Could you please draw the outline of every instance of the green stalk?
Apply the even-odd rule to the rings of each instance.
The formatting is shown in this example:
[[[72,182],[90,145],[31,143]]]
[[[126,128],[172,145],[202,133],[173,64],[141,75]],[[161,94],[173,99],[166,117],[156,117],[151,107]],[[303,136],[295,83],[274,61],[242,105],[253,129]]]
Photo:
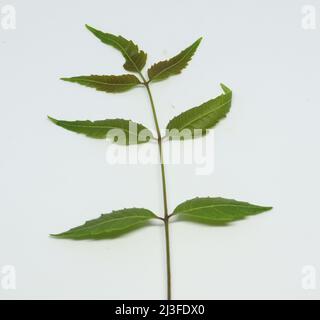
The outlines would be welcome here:
[[[167,278],[167,299],[170,300],[172,296],[171,291],[171,266],[170,245],[169,222],[169,217],[167,201],[166,180],[165,171],[165,167],[163,157],[162,138],[158,121],[154,102],[150,88],[149,84],[144,78],[142,74],[139,75],[143,78],[143,83],[147,90],[151,106],[153,116],[157,134],[157,138],[159,153],[162,182],[163,203],[164,205],[164,217],[163,219],[165,227],[165,232],[166,254]]]

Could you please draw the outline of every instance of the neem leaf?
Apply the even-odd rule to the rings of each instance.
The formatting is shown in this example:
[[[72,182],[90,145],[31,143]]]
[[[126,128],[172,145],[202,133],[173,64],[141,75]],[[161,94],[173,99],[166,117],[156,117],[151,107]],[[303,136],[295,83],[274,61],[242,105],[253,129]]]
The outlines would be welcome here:
[[[229,88],[222,84],[221,85],[224,93],[214,99],[210,100],[199,106],[188,110],[182,113],[173,119],[168,123],[167,128],[169,132],[168,136],[173,139],[178,139],[182,136],[185,138],[193,138],[207,134],[207,129],[214,127],[220,120],[224,118],[229,111],[231,107],[232,96],[232,92]]]
[[[118,236],[131,230],[143,226],[147,222],[152,219],[157,218],[155,214],[150,211],[146,209],[136,208],[131,208],[129,209],[124,209],[113,212],[109,214],[102,214],[99,218],[92,220],[88,221],[84,224],[78,227],[73,228],[68,231],[58,234],[52,235],[53,237],[60,238],[72,239],[76,240],[85,239],[97,239],[108,238]]]
[[[246,216],[255,215],[272,209],[272,207],[267,207],[254,205],[246,202],[242,202],[234,200],[221,198],[220,197],[216,198],[206,197],[208,198],[195,198],[182,203],[174,209],[173,215],[177,215],[188,219],[209,224],[220,224],[227,223],[245,218]]]
[[[72,121],[58,120],[51,117],[48,117],[53,123],[68,130],[85,135],[92,138],[101,139],[110,138],[115,142],[122,145],[136,144],[140,144],[148,142],[153,137],[152,132],[142,125],[138,123],[132,122],[131,120],[115,119],[110,119],[94,121],[87,120],[81,121]]]
[[[125,70],[133,72],[140,72],[143,68],[145,66],[147,55],[143,50],[139,50],[138,46],[131,41],[126,39],[121,36],[116,36],[109,33],[105,33],[94,28],[86,24],[87,29],[91,32],[104,43],[113,47],[119,50],[122,54],[126,61],[123,66]]]
[[[135,87],[141,83],[137,77],[133,75],[128,74],[126,75],[117,75],[119,76],[111,75],[98,75],[82,76],[67,78],[61,78],[61,80],[80,84],[89,87],[94,88],[99,91],[114,93],[118,93],[122,92],[127,91]]]
[[[202,39],[200,38],[190,46],[172,58],[168,60],[162,61],[155,64],[148,69],[148,75],[150,81],[160,81],[165,79],[171,76],[179,74],[188,64],[192,57],[196,51]]]

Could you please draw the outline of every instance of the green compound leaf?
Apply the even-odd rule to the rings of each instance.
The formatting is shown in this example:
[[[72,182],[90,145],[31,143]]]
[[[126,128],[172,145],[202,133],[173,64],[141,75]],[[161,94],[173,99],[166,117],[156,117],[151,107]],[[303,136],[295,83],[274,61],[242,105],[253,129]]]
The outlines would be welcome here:
[[[226,116],[229,111],[231,107],[232,96],[232,92],[229,88],[222,84],[221,85],[224,93],[214,99],[210,100],[199,106],[193,108],[186,111],[174,118],[168,123],[167,128],[168,131],[167,136],[172,139],[179,139],[182,137],[185,139],[190,139],[205,135],[207,132],[207,130],[213,127],[222,119]]]
[[[109,238],[119,236],[132,230],[142,226],[146,224],[149,220],[158,218],[155,214],[150,211],[146,209],[136,208],[131,208],[129,209],[124,209],[113,212],[109,214],[102,214],[99,218],[92,220],[88,221],[84,224],[78,227],[73,228],[68,231],[58,234],[50,235],[57,238],[62,238],[78,240],[85,239],[98,239]]]
[[[187,66],[192,57],[196,51],[202,39],[200,38],[190,46],[172,58],[168,60],[162,61],[155,64],[148,69],[148,75],[150,81],[159,81],[164,80],[171,76],[175,75],[180,74],[183,69]]]
[[[131,41],[126,39],[121,36],[116,36],[109,33],[105,33],[94,28],[86,24],[86,28],[90,31],[99,39],[104,43],[113,47],[121,52],[126,61],[123,66],[125,70],[133,72],[138,72],[138,73],[142,70],[146,63],[147,55],[144,51],[139,50],[138,46]]]
[[[207,197],[205,198],[196,198],[184,202],[175,208],[173,215],[177,215],[184,218],[191,220],[208,224],[225,224],[229,223],[233,221],[240,220],[246,217],[246,216],[255,215],[272,209],[272,207],[267,207],[254,205],[246,202],[242,202],[230,199],[226,199],[218,197],[216,198]]]
[[[122,92],[127,91],[135,87],[141,83],[137,77],[133,75],[128,74],[126,75],[117,75],[119,76],[111,75],[98,75],[82,76],[67,78],[62,78],[60,79],[69,82],[77,83],[81,85],[89,87],[94,88],[99,91],[102,91],[112,93],[118,93]]]
[[[149,140],[153,138],[152,132],[144,126],[140,124],[130,121],[132,120],[114,119],[110,119],[94,121],[87,120],[81,121],[72,121],[58,120],[51,117],[48,117],[53,123],[65,129],[78,133],[83,134],[91,138],[99,139],[103,139],[107,138],[111,139],[116,143],[121,145],[140,144],[148,142]]]

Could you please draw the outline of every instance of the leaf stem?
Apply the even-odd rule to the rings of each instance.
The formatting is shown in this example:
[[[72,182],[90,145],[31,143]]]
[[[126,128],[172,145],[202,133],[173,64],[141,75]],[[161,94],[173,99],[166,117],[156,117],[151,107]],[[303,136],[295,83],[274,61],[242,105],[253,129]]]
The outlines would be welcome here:
[[[170,248],[170,244],[169,225],[169,221],[167,217],[164,221],[165,227],[166,248],[166,253],[167,271],[167,299],[170,300],[171,300],[171,263]]]
[[[167,199],[166,181],[164,160],[163,157],[162,138],[157,116],[157,115],[153,98],[149,85],[149,81],[146,81],[142,74],[140,74],[144,82],[144,86],[146,87],[148,94],[151,106],[152,112],[157,133],[160,164],[162,181],[163,205],[164,203],[164,217],[163,219],[165,227],[166,256],[167,274],[167,299],[171,301],[171,266],[170,245],[169,222],[169,217]]]

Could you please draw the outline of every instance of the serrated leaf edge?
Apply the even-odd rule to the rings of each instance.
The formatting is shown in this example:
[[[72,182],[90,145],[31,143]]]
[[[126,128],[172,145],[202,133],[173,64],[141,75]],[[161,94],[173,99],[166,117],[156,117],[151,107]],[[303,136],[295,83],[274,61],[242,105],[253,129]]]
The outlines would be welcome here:
[[[236,201],[240,203],[241,203],[241,205],[231,204],[218,204],[207,206],[199,207],[190,209],[189,208],[187,212],[189,212],[200,209],[208,208],[225,206],[244,207],[244,208],[249,207],[254,207],[258,208],[263,209],[266,211],[272,210],[273,208],[274,207],[265,206],[261,206],[253,204],[248,203],[250,202],[239,201],[234,199],[230,199],[219,197],[195,197],[197,198],[190,199],[183,202],[176,207],[171,216],[177,215],[178,214],[182,214],[187,215],[189,214],[183,211],[176,211],[178,207],[188,202],[193,200],[212,199],[216,199],[230,201]]]
[[[101,82],[96,80],[86,79],[84,80],[93,83],[101,84],[102,85],[115,86],[134,85],[141,85],[143,84],[138,78],[133,75],[129,75],[135,77],[138,81],[138,82],[119,83],[115,83]],[[59,79],[61,80],[72,83],[80,83],[77,81],[72,79],[78,79],[84,77],[101,76],[111,77],[115,77],[128,76],[128,75],[99,75],[91,74],[93,75],[85,76],[67,77],[63,77]]]
[[[80,128],[98,128],[102,129],[106,128],[115,129],[119,129],[123,130],[129,134],[136,134],[136,132],[133,132],[128,129],[124,128],[115,127],[111,126],[93,126],[79,125],[75,125],[74,126],[74,122],[79,121],[84,121],[82,122],[89,121],[90,123],[94,123],[96,121],[115,120],[127,121],[129,123],[133,123],[133,124],[142,126],[143,128],[147,130],[152,134],[152,132],[148,128],[141,124],[133,121],[119,118],[112,119],[94,120],[95,121],[89,120],[62,120],[56,119],[50,116],[47,116],[47,117],[50,121],[58,126],[60,126],[59,122],[64,122],[73,123],[71,126],[70,124],[71,127]],[[81,133],[76,132],[74,133],[82,134],[84,133]],[[153,134],[152,137],[154,139]]]
[[[167,129],[169,129],[168,127],[171,122],[178,118],[183,114],[191,110],[195,110],[198,108],[200,108],[205,104],[220,97],[225,95],[230,94],[230,99],[228,100],[224,103],[220,105],[216,108],[212,110],[204,115],[201,115],[200,117],[193,119],[186,124],[181,128],[179,129],[180,131],[184,130],[187,126],[200,119],[210,114],[211,113],[215,112],[226,105],[232,102],[232,92],[228,87],[221,83],[220,85],[224,92],[224,93],[220,95],[215,98],[209,100],[200,105],[189,109],[183,112],[171,119],[167,125]],[[229,112],[229,109],[228,111],[219,121],[225,118],[226,116]]]
[[[157,77],[171,68],[172,68],[181,62],[189,53],[191,51],[194,49],[194,45],[196,47],[195,49],[196,51],[201,42],[203,38],[204,37],[200,37],[199,39],[194,42],[184,56],[173,65],[168,66],[168,67],[162,70],[154,77],[149,79],[149,82],[156,81],[157,81]],[[185,50],[183,50],[179,53],[177,54],[173,57],[153,64],[148,70],[148,71],[153,68],[157,66],[159,64],[164,62],[168,62],[176,56],[177,56],[183,52]],[[186,65],[183,69],[187,67],[189,64],[190,60],[188,61],[187,61]],[[180,74],[182,70],[181,70],[177,73]],[[191,59],[193,56],[193,55],[189,58]]]
[[[137,71],[137,73],[139,73],[141,72],[137,66],[128,54],[124,47],[117,42],[111,39],[109,40],[114,43],[119,47],[122,49],[126,56],[134,66]],[[146,59],[147,58],[147,54],[142,50],[140,50],[137,44],[136,44],[131,40],[129,40],[119,35],[115,37],[121,37],[127,41],[130,42],[137,48],[139,54],[140,52],[146,55]],[[98,30],[92,27],[87,24],[85,25],[88,30],[93,33],[93,29],[95,31],[103,32]],[[124,65],[125,67],[125,64]]]
[[[105,234],[112,233],[112,232],[125,230],[131,228],[131,227],[152,219],[159,219],[159,217],[153,213],[153,212],[147,209],[141,208],[137,208],[133,207],[135,208],[126,208],[115,211],[115,210],[107,214],[101,214],[98,218],[90,219],[92,220],[87,220],[81,225],[77,227],[72,228],[68,231],[57,234],[50,234],[51,237],[57,238],[65,236],[72,234],[74,228],[75,229],[81,227],[83,231],[84,230],[90,229],[90,225],[86,226],[86,225],[91,223],[93,220],[97,220],[104,217],[109,215],[116,214],[120,211],[125,210],[131,209],[142,210],[146,210],[150,213],[150,217],[143,217],[138,215],[127,217],[118,217],[111,219],[107,221],[103,221],[96,224],[93,226],[100,226],[106,223],[115,222],[113,221],[135,218],[144,218],[144,219],[124,228],[114,228],[110,230],[107,231],[109,232],[100,232],[96,233],[92,232],[89,232],[92,236],[100,234]]]

